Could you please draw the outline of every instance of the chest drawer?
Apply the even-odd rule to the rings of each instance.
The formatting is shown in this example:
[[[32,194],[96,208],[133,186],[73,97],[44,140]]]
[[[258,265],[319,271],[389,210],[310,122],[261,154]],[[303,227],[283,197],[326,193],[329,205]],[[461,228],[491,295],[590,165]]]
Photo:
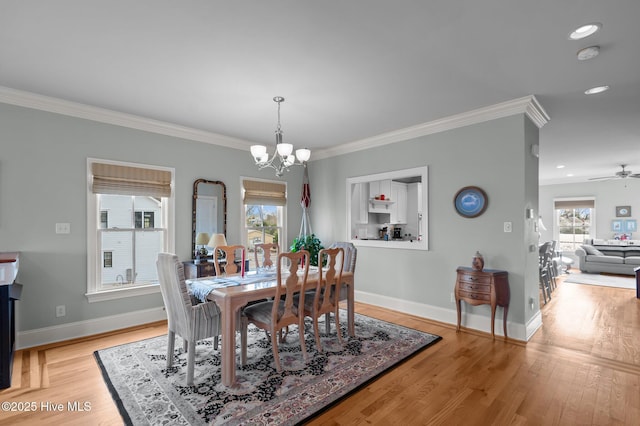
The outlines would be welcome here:
[[[462,291],[477,293],[484,293],[491,294],[491,284],[480,283],[474,282],[460,281],[458,285],[459,289]]]
[[[491,295],[488,293],[469,292],[463,290],[459,290],[458,293],[460,298],[464,298],[469,299],[482,301],[486,302],[490,302],[491,300]]]
[[[463,282],[483,284],[490,285],[491,281],[491,276],[482,274],[466,273],[460,273],[458,276],[458,281]]]
[[[215,276],[215,271],[214,264],[209,262],[205,263],[197,264],[197,265],[192,262],[183,262],[184,266],[185,279],[192,279],[210,276]]]

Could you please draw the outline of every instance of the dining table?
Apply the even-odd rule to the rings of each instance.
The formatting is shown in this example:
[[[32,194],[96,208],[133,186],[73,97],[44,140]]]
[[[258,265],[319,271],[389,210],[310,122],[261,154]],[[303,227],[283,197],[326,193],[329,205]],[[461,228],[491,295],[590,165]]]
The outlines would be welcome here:
[[[236,333],[240,310],[251,302],[275,297],[276,291],[276,272],[274,268],[270,270],[250,271],[242,275],[204,277],[195,279],[186,280],[193,295],[200,300],[211,300],[215,301],[220,310],[222,329],[221,369],[223,386],[232,387],[236,384]],[[355,336],[354,316],[354,272],[343,272],[341,286],[345,286],[347,290],[347,316],[349,336]],[[315,289],[320,275],[317,267],[310,267],[304,291]],[[299,274],[301,282],[303,277]]]

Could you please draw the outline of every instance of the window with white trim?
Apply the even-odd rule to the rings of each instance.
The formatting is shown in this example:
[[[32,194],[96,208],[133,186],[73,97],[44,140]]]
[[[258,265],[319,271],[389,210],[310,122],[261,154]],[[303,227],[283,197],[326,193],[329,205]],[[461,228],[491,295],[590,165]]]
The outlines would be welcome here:
[[[242,182],[243,216],[242,221],[243,225],[243,240],[248,252],[249,270],[255,270],[255,245],[261,243],[277,243],[280,247],[280,251],[289,251],[282,244],[286,244],[285,216],[287,199],[286,194],[286,183],[278,181],[259,180],[254,178],[244,178]]]
[[[595,200],[591,198],[586,199],[570,199],[554,200],[555,223],[554,230],[554,237],[559,243],[559,250],[568,253],[573,253],[587,239],[595,238]]]
[[[158,252],[174,252],[174,197],[172,189],[175,170],[169,168],[103,160],[88,159],[88,211],[88,269],[87,296],[90,302],[159,292],[156,264]]]

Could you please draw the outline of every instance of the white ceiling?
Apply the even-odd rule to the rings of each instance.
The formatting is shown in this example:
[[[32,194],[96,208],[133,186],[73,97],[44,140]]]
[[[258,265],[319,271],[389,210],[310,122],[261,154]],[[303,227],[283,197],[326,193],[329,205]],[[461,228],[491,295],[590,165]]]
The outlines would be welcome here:
[[[484,0],[424,1],[395,0],[263,1],[75,0],[0,0],[0,86],[124,112],[245,140],[273,144],[277,107],[272,98],[277,95],[287,98],[282,105],[282,126],[285,141],[317,151],[534,94],[551,119],[540,131],[540,183],[574,182],[615,173],[623,162],[636,174],[640,168],[640,0]],[[580,25],[594,21],[603,23],[602,31],[581,41],[568,41],[568,33]],[[601,55],[589,61],[577,61],[576,51],[589,45],[600,45]],[[587,97],[582,91],[603,84],[612,86],[608,92]]]

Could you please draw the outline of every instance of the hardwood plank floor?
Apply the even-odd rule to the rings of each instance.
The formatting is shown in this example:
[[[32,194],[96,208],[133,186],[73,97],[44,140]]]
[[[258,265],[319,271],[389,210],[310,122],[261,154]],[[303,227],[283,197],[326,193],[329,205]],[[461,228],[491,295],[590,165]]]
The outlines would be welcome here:
[[[542,308],[543,326],[527,344],[515,341],[492,340],[489,334],[475,331],[454,332],[456,327],[360,303],[355,307],[359,313],[443,336],[442,341],[411,358],[310,421],[311,425],[391,424],[450,425],[640,425],[640,303],[633,290],[564,283],[560,283],[548,304]],[[119,332],[16,352],[12,387],[0,392],[0,402],[34,402],[36,410],[28,412],[0,411],[0,425],[18,424],[119,425],[122,421],[93,356],[95,350],[167,333],[166,323],[160,322]],[[68,412],[67,402],[90,403],[90,411]],[[64,404],[64,411],[52,411],[54,404]]]

